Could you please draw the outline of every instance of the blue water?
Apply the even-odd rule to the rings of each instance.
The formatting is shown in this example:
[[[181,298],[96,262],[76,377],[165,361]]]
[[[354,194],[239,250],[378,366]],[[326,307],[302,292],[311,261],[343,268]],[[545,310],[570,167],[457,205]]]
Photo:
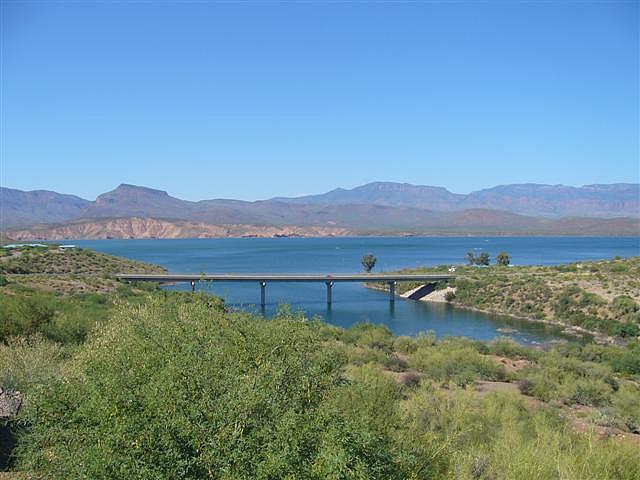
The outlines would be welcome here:
[[[640,237],[398,237],[364,238],[281,238],[137,240],[112,240],[78,241],[74,243],[99,251],[161,265],[174,273],[352,273],[361,270],[360,259],[364,253],[372,253],[379,259],[374,271],[387,271],[416,266],[464,264],[467,251],[488,251],[493,259],[501,250],[509,253],[514,265],[545,265],[640,255]],[[496,329],[504,327],[516,328],[519,332],[508,335],[523,343],[543,342],[562,336],[557,328],[495,316],[481,314],[449,306],[399,299],[391,305],[387,294],[367,289],[356,283],[336,283],[333,288],[333,304],[328,308],[326,301],[326,289],[323,283],[271,283],[267,285],[265,315],[272,316],[280,304],[289,304],[294,310],[303,309],[309,317],[318,316],[330,323],[345,327],[363,321],[385,324],[396,334],[414,335],[422,331],[433,330],[438,336],[461,335],[486,341],[501,335]],[[223,298],[230,306],[259,312],[259,284],[231,283],[221,282],[197,286]],[[172,288],[190,288],[180,285]]]

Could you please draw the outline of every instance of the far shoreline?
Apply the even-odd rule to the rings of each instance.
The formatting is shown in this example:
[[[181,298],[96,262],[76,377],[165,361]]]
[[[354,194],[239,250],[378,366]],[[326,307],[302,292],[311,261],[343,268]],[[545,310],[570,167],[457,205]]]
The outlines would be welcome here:
[[[250,235],[202,236],[174,236],[167,237],[147,236],[125,237],[58,237],[54,238],[44,237],[12,237],[9,231],[6,236],[18,242],[26,242],[39,241],[43,242],[74,241],[99,241],[122,240],[200,240],[223,239],[322,239],[343,238],[347,239],[366,238],[387,238],[391,239],[406,238],[636,238],[640,239],[640,232],[635,234],[625,233],[598,234],[558,233],[549,234],[545,233],[523,233],[505,232],[481,233],[435,232],[410,234],[400,233],[396,234],[390,233],[381,234],[373,233],[360,233],[344,235]]]

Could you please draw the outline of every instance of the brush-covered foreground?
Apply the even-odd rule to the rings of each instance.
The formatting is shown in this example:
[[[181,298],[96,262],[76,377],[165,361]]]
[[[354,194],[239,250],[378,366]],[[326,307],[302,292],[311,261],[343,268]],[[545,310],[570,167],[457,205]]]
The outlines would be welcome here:
[[[585,262],[554,266],[525,266],[457,267],[455,274],[459,277],[450,284],[456,288],[456,292],[448,298],[454,305],[502,314],[512,315],[540,320],[547,320],[619,337],[636,337],[640,335],[640,256],[606,261]],[[446,273],[449,266],[404,269],[401,273]],[[398,285],[396,292],[403,293],[420,285],[406,282]]]
[[[363,324],[344,330],[285,311],[272,321],[226,310],[221,301],[207,295],[154,292],[116,300],[106,320],[96,323],[84,343],[65,343],[41,333],[5,338],[0,347],[0,385],[12,384],[26,395],[26,405],[11,427],[20,434],[12,469],[32,478],[199,478],[490,479],[640,479],[640,444],[633,432],[640,428],[640,345],[633,342],[625,347],[561,344],[546,352],[530,349],[503,339],[488,344],[464,339],[437,340],[429,333],[415,338],[393,336],[385,327]]]

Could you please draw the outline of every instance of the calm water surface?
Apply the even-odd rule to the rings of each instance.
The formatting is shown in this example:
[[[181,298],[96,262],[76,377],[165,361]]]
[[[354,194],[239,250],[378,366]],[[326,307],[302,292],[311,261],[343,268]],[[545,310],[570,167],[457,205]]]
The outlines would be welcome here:
[[[357,272],[361,269],[360,260],[363,254],[371,252],[379,259],[374,271],[388,271],[421,265],[462,264],[468,251],[488,251],[493,259],[501,251],[508,251],[515,265],[545,265],[640,255],[640,237],[605,238],[559,237],[432,237],[376,238],[361,238],[185,239],[161,240],[114,240],[78,241],[74,243],[99,251],[161,265],[174,273],[311,273],[328,274]],[[326,289],[323,283],[269,283],[267,287],[265,315],[272,316],[280,304],[287,303],[295,310],[302,309],[310,316],[318,315],[330,323],[344,327],[363,321],[385,324],[396,334],[414,335],[421,331],[432,330],[439,336],[462,335],[487,341],[500,335],[498,328],[508,327],[519,330],[510,336],[523,343],[543,342],[562,336],[558,329],[537,324],[477,313],[442,305],[399,299],[391,305],[387,294],[367,289],[356,283],[336,283],[333,288],[333,304],[329,308],[326,303]],[[221,282],[198,287],[223,297],[230,306],[259,312],[259,285]],[[185,285],[172,288],[190,288]]]

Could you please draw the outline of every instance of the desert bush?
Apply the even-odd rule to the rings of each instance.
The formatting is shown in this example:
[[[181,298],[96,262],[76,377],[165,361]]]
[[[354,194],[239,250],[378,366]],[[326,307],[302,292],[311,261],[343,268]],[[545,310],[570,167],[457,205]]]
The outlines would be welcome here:
[[[68,358],[69,350],[36,334],[30,337],[14,337],[9,339],[4,343],[0,343],[0,386],[28,392],[37,385],[43,384],[58,374],[64,359]]]
[[[640,386],[629,383],[624,383],[620,388],[612,397],[612,406],[613,414],[623,422],[629,430],[633,431],[640,432]]]
[[[11,336],[21,335],[28,336],[38,332],[43,325],[51,321],[54,317],[55,311],[51,303],[42,297],[27,297],[5,296],[0,299],[0,340],[5,340]]]
[[[415,338],[415,342],[418,348],[425,348],[436,345],[437,341],[436,334],[432,331],[425,332],[419,332]]]
[[[640,317],[638,314],[640,307],[634,299],[626,295],[622,295],[614,298],[611,302],[611,310],[621,319],[632,321],[639,321]]]
[[[352,367],[346,380],[341,372],[344,359],[337,347],[325,342],[309,323],[292,317],[265,321],[246,314],[230,314],[195,301],[172,300],[157,296],[138,306],[120,305],[109,322],[102,325],[77,354],[63,379],[53,381],[37,390],[25,416],[32,424],[30,432],[22,438],[19,448],[19,468],[55,477],[90,478],[266,478],[415,478],[420,467],[423,479],[432,476],[424,467],[440,455],[436,449],[414,453],[415,447],[402,439],[397,407],[400,386],[374,366]]]
[[[610,367],[592,362],[585,362],[573,357],[564,357],[555,352],[551,352],[539,357],[540,365],[523,371],[521,375],[521,383],[525,385],[528,394],[547,402],[552,401],[569,404],[573,403],[592,406],[600,406],[609,404],[611,400],[611,395],[620,387]]]
[[[491,380],[499,380],[504,379],[505,375],[503,368],[491,360],[483,356],[473,348],[467,345],[457,345],[452,341],[444,341],[433,347],[419,348],[410,358],[409,362],[410,366],[423,373],[434,380],[451,380],[462,387],[480,379]]]
[[[488,349],[489,353],[496,355],[514,359],[520,359],[535,360],[540,356],[539,352],[531,348],[525,346],[508,337],[501,337],[488,343]]]
[[[343,332],[342,339],[344,342],[369,347],[390,350],[393,344],[393,334],[386,326],[367,323],[358,323]]]
[[[418,346],[416,339],[408,336],[399,336],[394,339],[393,344],[393,348],[397,351],[405,354],[409,354],[414,352],[417,350]]]
[[[619,349],[612,357],[609,361],[610,364],[615,371],[620,373],[632,375],[640,375],[640,343],[636,342],[631,344],[624,349]]]
[[[617,324],[613,328],[613,334],[622,338],[635,337],[640,336],[640,327],[638,324],[629,322],[622,322]]]
[[[573,390],[571,394],[567,395],[570,402],[583,405],[592,406],[600,406],[608,404],[610,400],[612,391],[610,386],[600,380],[590,379],[579,379],[569,384]]]
[[[381,365],[385,363],[389,354],[389,352],[376,348],[362,347],[350,344],[346,344],[341,347],[341,350],[345,355],[350,364],[359,365],[371,363],[376,363]]]

